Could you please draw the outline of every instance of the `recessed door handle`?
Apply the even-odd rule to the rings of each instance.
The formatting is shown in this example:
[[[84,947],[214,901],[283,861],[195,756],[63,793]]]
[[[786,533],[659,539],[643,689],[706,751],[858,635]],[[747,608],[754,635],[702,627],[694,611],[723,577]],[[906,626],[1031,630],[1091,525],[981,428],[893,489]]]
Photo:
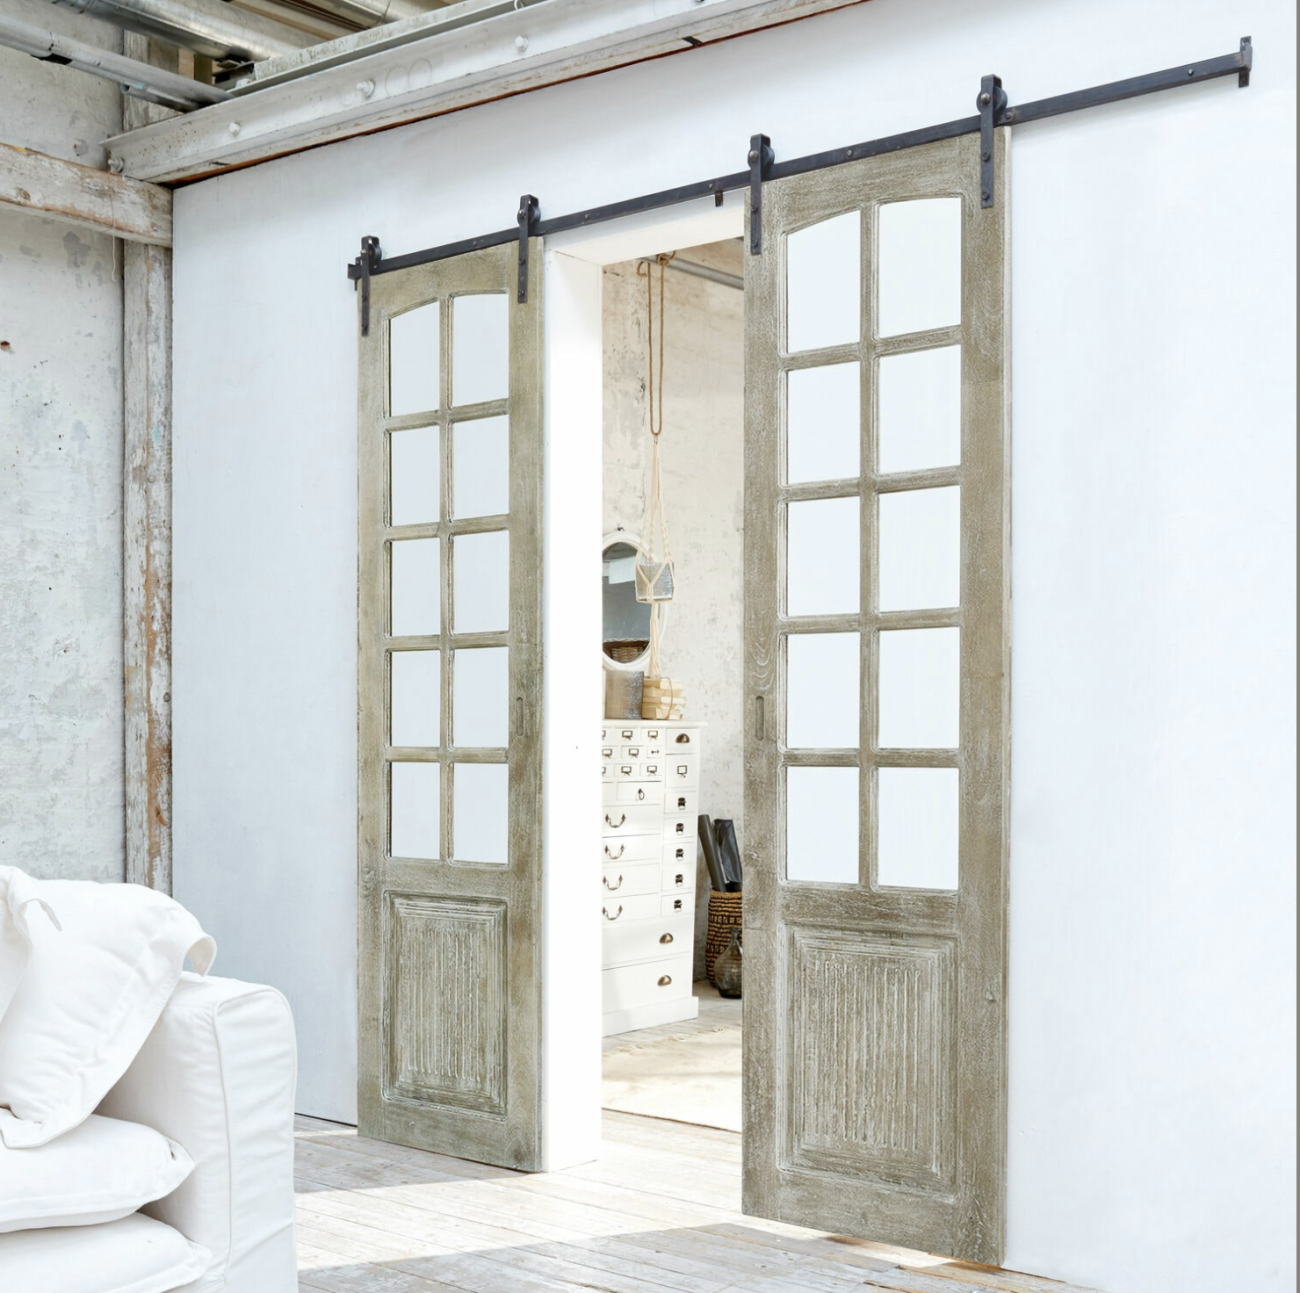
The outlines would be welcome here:
[[[620,821],[616,823],[612,822],[609,815],[607,813],[604,819],[607,826],[616,829],[620,827],[626,823],[626,815],[625,813],[620,816]]]
[[[623,882],[624,876],[620,874],[616,883],[612,885],[609,884],[607,877],[602,876],[602,882],[608,891],[612,892],[618,890]]]
[[[658,981],[658,986],[669,986],[672,982],[671,976],[667,975],[662,975]]]
[[[610,921],[617,920],[623,911],[621,904],[616,912],[613,916],[609,915],[607,908],[602,908],[602,912],[605,918]]]
[[[670,944],[674,942],[674,937],[672,933],[664,933],[658,941],[662,944]]]
[[[621,844],[618,854],[611,853],[608,845],[606,843],[604,850],[608,858],[612,860],[618,860],[623,856],[626,846]]]

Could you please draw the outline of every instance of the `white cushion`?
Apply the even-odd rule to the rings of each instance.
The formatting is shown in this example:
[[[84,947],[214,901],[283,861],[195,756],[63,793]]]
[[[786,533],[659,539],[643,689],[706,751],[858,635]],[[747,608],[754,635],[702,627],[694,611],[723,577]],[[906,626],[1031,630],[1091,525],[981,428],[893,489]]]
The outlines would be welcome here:
[[[292,1018],[286,999],[272,988],[214,977],[204,979],[184,973],[160,1020],[127,1073],[101,1104],[100,1112],[134,1121],[144,1121],[185,1146],[196,1162],[195,1171],[174,1193],[146,1208],[147,1214],[167,1223],[213,1251],[212,1269],[189,1293],[210,1293],[227,1288],[238,1293],[293,1293],[297,1284],[293,1226],[293,1115],[296,1077],[296,1050]]]
[[[23,1293],[165,1293],[198,1278],[208,1268],[210,1253],[169,1227],[137,1213],[102,1225],[15,1232],[0,1237],[0,1289]]]
[[[11,908],[9,889],[9,878],[12,868],[0,868],[0,1019],[4,1016],[29,960],[31,943],[26,924],[28,909],[32,904],[44,905],[39,898],[30,895],[24,899],[15,893]],[[44,918],[49,920],[57,927],[57,919],[46,905]]]
[[[191,914],[167,896],[138,885],[37,880],[14,868],[0,868],[6,879],[10,912],[39,900],[56,914],[61,930],[45,920],[29,917],[25,925],[31,941],[30,959],[0,1025],[0,1137],[10,1149],[41,1145],[82,1122],[126,1069],[157,1020],[179,978],[187,952],[202,973],[209,967],[216,947]]]
[[[0,1234],[30,1228],[90,1225],[120,1218],[173,1191],[192,1172],[194,1161],[182,1147],[150,1127],[96,1115],[44,1146],[14,1150],[0,1145]]]

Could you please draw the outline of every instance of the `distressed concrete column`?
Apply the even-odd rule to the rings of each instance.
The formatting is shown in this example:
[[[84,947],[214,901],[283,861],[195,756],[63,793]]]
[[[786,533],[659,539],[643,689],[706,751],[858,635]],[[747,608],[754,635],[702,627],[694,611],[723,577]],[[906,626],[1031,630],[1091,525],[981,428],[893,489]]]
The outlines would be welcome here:
[[[124,471],[123,540],[126,880],[170,893],[172,880],[171,825],[171,360],[172,252],[166,247],[124,242]]]

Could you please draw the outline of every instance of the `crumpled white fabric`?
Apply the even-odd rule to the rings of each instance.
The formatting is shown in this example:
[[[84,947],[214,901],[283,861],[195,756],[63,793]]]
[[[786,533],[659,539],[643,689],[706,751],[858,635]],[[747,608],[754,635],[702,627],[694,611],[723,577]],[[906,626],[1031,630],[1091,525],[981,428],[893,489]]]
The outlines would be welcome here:
[[[178,980],[187,954],[197,971],[205,975],[216,953],[215,943],[188,911],[168,896],[138,885],[36,879],[16,868],[0,869],[9,917],[29,949],[0,1023],[0,1137],[10,1149],[42,1145],[85,1120],[130,1064],[159,1017]],[[34,918],[31,906],[38,903],[53,920]]]

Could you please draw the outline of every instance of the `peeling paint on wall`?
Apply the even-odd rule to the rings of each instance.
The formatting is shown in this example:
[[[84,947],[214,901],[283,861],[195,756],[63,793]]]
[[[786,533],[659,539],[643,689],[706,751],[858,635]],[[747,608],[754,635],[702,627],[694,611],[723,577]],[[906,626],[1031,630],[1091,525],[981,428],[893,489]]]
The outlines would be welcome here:
[[[121,567],[122,432],[120,243],[18,210],[0,211],[0,860],[44,876],[117,880],[123,877],[123,729]],[[68,159],[102,165],[101,139],[120,128],[120,91],[110,84],[0,48],[0,138]],[[34,0],[0,0],[3,12],[115,49],[120,42],[116,30]]]

